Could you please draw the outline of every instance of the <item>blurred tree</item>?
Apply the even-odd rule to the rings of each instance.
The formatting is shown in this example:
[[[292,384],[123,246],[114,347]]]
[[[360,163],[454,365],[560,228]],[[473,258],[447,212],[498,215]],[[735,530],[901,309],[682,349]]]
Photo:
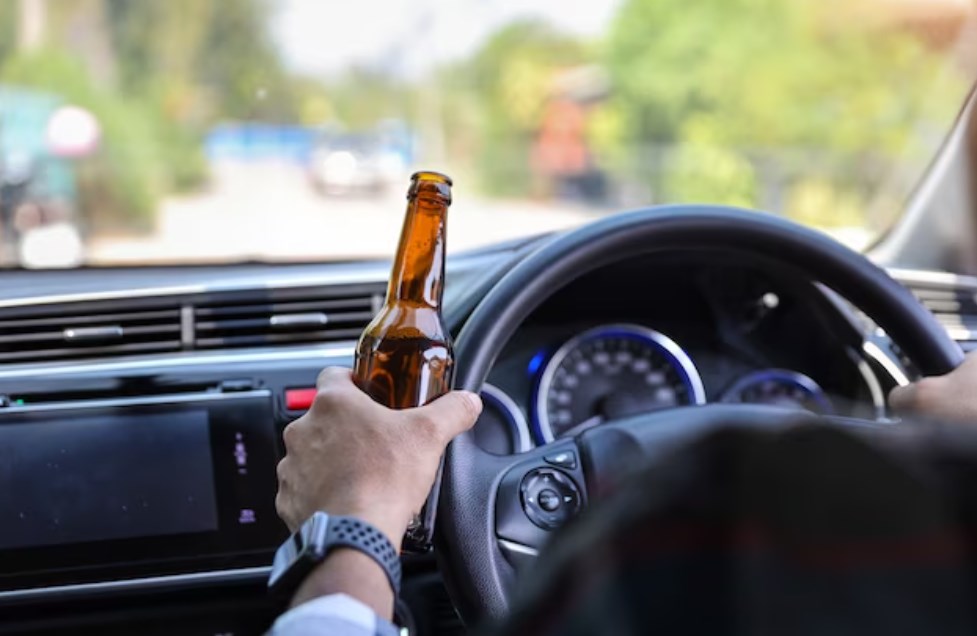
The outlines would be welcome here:
[[[476,169],[481,177],[483,188],[497,194],[525,194],[529,189],[529,150],[533,134],[537,127],[551,89],[551,81],[556,71],[583,63],[592,57],[584,44],[540,21],[519,21],[506,26],[496,33],[467,61],[448,70],[444,76],[449,101],[444,110],[448,112],[470,112],[473,107],[479,110]]]
[[[109,3],[113,38],[116,43],[124,88],[146,94],[156,94],[169,116],[184,120],[224,118],[247,120],[292,121],[299,115],[299,100],[268,33],[267,24],[271,8],[266,0],[168,0],[164,2],[133,2],[129,0],[105,0]]]
[[[219,111],[224,117],[273,121],[295,121],[299,113],[298,101],[289,76],[285,70],[267,27],[271,11],[270,0],[206,0],[214,6],[209,28],[204,39],[205,44],[197,61],[200,66],[200,79],[218,95]]]
[[[916,161],[919,122],[949,120],[959,103],[933,97],[961,93],[958,76],[945,72],[945,59],[908,32],[846,17],[866,3],[837,0],[825,0],[816,3],[780,0],[627,0],[613,24],[606,42],[605,60],[613,81],[612,105],[623,119],[630,143],[677,145],[686,168],[674,171],[675,178],[665,184],[666,196],[679,200],[703,200],[758,205],[760,190],[728,182],[732,174],[751,180],[749,173],[764,166],[749,162],[752,154],[786,150],[828,159],[828,173],[812,175],[822,193],[827,182],[865,197],[873,185],[858,168],[865,164],[907,155]],[[711,157],[691,179],[696,157]],[[721,156],[724,169],[713,169]],[[803,192],[813,188],[797,184]],[[803,205],[808,218],[810,204]]]
[[[17,3],[8,1],[0,2],[0,62],[13,52],[17,44],[18,7]]]
[[[382,70],[368,67],[352,67],[340,77],[327,83],[327,93],[334,109],[334,116],[347,127],[354,130],[365,130],[386,119],[402,119],[411,117],[411,91],[410,87]],[[426,90],[422,83],[418,90]]]

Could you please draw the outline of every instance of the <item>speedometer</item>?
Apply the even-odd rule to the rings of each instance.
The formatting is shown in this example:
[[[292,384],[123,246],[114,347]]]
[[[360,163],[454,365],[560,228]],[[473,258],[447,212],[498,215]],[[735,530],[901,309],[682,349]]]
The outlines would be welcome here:
[[[573,436],[606,420],[616,419],[669,407],[705,403],[705,394],[699,373],[689,357],[678,344],[660,332],[635,325],[609,325],[591,329],[570,339],[555,352],[541,373],[535,397],[534,432],[542,444],[563,436]]]

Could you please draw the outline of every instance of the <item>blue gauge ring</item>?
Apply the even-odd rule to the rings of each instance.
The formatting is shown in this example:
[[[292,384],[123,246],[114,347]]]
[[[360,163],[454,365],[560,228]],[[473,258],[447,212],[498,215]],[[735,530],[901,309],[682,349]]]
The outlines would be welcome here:
[[[722,401],[729,403],[739,403],[744,402],[742,396],[745,391],[755,386],[769,382],[775,382],[787,386],[799,389],[818,406],[821,414],[830,415],[834,413],[834,406],[821,387],[811,378],[798,372],[784,369],[764,369],[747,374],[740,378],[722,394]]]
[[[555,372],[570,353],[585,343],[600,339],[632,339],[648,345],[665,356],[686,388],[692,404],[699,405],[706,403],[706,396],[700,374],[688,354],[672,339],[660,332],[642,326],[630,324],[613,324],[599,326],[580,333],[566,341],[550,358],[542,369],[535,386],[533,398],[532,423],[534,435],[539,443],[548,443],[555,439],[547,408],[547,399]]]
[[[515,403],[504,391],[489,383],[484,383],[481,392],[481,396],[487,407],[495,409],[505,420],[508,427],[508,433],[513,443],[513,453],[521,453],[530,450],[533,445],[527,424],[523,413]]]

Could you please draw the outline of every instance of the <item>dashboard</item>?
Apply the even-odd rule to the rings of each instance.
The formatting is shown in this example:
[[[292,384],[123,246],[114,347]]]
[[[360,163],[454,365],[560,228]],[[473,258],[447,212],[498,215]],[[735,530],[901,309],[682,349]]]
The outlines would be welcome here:
[[[752,402],[800,408],[823,414],[876,418],[884,415],[884,392],[859,351],[859,336],[819,287],[739,258],[699,255],[694,258],[660,258],[614,266],[589,275],[558,292],[522,325],[498,359],[489,379],[485,414],[475,431],[484,450],[505,455],[576,434],[604,422],[658,409],[718,402]]]
[[[0,488],[11,495],[0,506],[0,634],[45,634],[86,629],[102,633],[261,634],[282,608],[264,589],[272,554],[287,532],[274,514],[275,464],[282,455],[281,430],[307,407],[317,373],[325,365],[351,366],[355,339],[383,299],[387,262],[314,265],[216,267],[64,272],[0,272],[6,295],[0,302],[0,466]],[[885,392],[911,372],[892,345],[845,302],[797,275],[739,255],[695,252],[632,260],[599,269],[556,291],[522,325],[499,354],[483,393],[485,408],[475,430],[478,443],[494,454],[518,453],[616,418],[661,408],[724,401],[767,402],[840,415],[883,418]],[[450,258],[445,300],[447,322],[456,336],[477,301],[514,263],[539,245],[531,239]],[[431,555],[406,555],[401,615],[414,634],[461,633]]]

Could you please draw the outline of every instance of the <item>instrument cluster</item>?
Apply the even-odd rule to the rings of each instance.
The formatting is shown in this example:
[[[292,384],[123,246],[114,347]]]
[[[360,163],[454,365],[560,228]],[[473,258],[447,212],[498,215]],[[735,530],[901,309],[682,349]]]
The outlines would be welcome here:
[[[692,355],[675,339],[664,333],[639,324],[615,323],[589,328],[573,335],[553,350],[541,350],[531,359],[528,372],[531,388],[527,404],[523,408],[501,388],[487,383],[483,391],[484,412],[475,428],[477,441],[485,450],[498,454],[513,454],[566,437],[572,437],[605,422],[662,409],[700,405],[710,402],[765,404],[806,410],[825,415],[836,412],[831,398],[814,379],[798,371],[779,368],[753,368],[737,375],[709,399],[700,372]]]

